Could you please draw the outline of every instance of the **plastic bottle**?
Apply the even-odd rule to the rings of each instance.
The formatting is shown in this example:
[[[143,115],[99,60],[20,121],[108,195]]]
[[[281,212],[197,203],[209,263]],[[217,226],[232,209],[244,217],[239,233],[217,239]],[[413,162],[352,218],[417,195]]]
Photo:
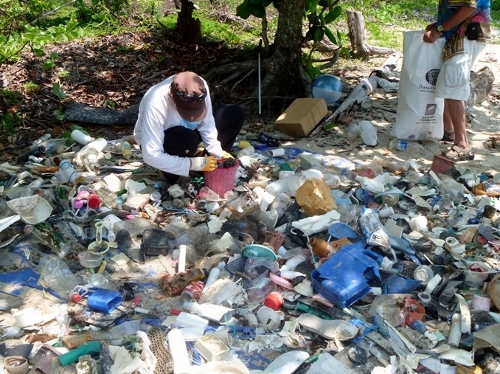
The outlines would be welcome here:
[[[39,145],[38,149],[40,153],[46,155],[46,156],[55,154],[62,153],[65,147],[66,143],[66,139],[49,139]]]
[[[325,240],[314,237],[311,237],[309,243],[311,246],[314,253],[319,257],[323,259],[329,258],[329,257],[333,255],[334,251],[333,247],[327,242]]]
[[[56,292],[61,297],[68,301],[69,301],[71,297],[70,293],[75,287],[79,285],[79,280],[71,271],[65,262],[55,255],[45,255],[40,259],[39,264],[40,282],[45,286]]]
[[[397,150],[407,152],[414,154],[418,153],[422,154],[426,152],[426,148],[424,147],[420,144],[416,142],[407,141],[407,140],[396,139],[392,139],[389,144],[389,148],[393,150]]]
[[[72,140],[82,145],[86,145],[91,142],[95,140],[95,138],[94,138],[89,135],[79,130],[76,129],[72,131],[71,136]]]
[[[57,180],[61,183],[68,183],[74,184],[76,179],[79,177],[79,173],[74,170],[73,166],[69,160],[64,160],[60,163],[59,168],[59,170],[55,173]]]
[[[212,285],[218,280],[221,272],[221,269],[218,267],[213,267],[210,271],[207,279],[205,283],[205,288],[204,286],[203,292],[204,292]]]
[[[377,130],[374,126],[370,121],[360,121],[359,124],[359,130],[361,138],[364,143],[369,146],[373,146],[377,145],[378,138],[377,134]]]
[[[132,157],[132,152],[130,143],[127,141],[122,141],[120,144],[120,151],[123,157],[128,160],[129,159]]]
[[[165,295],[171,297],[175,296],[180,295],[186,286],[190,283],[199,280],[203,280],[207,277],[208,273],[207,269],[198,268],[194,268],[188,270],[184,272],[171,275],[167,272],[160,280],[160,286]]]
[[[388,206],[388,207],[392,207],[396,205],[398,203],[399,199],[399,195],[396,193],[390,193],[382,195],[382,203]]]

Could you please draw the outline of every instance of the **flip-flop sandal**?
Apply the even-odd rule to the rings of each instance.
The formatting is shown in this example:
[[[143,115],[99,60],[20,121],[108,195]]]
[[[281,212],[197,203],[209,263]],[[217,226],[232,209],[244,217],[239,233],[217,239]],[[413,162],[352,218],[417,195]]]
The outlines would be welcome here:
[[[301,326],[310,331],[320,335],[325,338],[332,340],[336,339],[343,341],[352,339],[358,334],[358,327],[350,322],[342,320],[325,320],[312,314],[305,313],[298,316],[298,321]]]
[[[474,154],[473,154],[470,146],[466,148],[463,148],[456,145],[454,145],[445,152],[443,152],[443,155],[447,158],[453,161],[458,162],[456,161],[473,160],[474,158]]]
[[[455,134],[453,130],[447,130],[443,132],[445,133],[444,134],[441,140],[447,142],[454,142],[455,140]]]

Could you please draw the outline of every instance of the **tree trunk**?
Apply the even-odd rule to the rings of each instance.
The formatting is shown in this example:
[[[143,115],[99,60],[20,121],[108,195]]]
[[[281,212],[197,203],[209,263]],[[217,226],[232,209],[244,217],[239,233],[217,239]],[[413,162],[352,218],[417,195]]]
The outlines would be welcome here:
[[[302,32],[302,19],[305,6],[305,0],[285,0],[281,2],[279,19],[275,42],[275,49],[274,53],[267,62],[262,84],[262,94],[267,97],[274,96],[285,100],[286,102],[282,104],[286,106],[297,97],[305,97],[310,96],[309,80],[304,72],[301,61],[302,43],[303,39]]]
[[[347,16],[349,32],[349,36],[351,43],[352,50],[355,56],[360,58],[364,58],[371,55],[376,54],[390,54],[395,52],[393,49],[387,48],[376,47],[368,45],[366,39],[366,29],[363,15],[360,11],[348,10],[347,12]]]
[[[194,44],[201,44],[202,40],[201,29],[201,24],[199,19],[194,19],[193,16],[194,4],[189,0],[181,0],[181,10],[178,15],[176,27],[176,30],[182,38],[184,42],[189,45]]]

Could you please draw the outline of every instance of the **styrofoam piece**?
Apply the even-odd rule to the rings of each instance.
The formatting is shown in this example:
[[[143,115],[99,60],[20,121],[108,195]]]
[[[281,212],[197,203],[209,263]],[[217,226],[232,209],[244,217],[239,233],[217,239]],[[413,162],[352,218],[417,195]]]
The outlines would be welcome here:
[[[177,316],[176,320],[176,324],[180,327],[201,327],[204,329],[208,326],[209,320],[200,316],[194,314],[183,312],[182,312]]]
[[[292,227],[301,229],[305,234],[309,236],[328,229],[329,226],[334,222],[339,221],[341,215],[335,209],[323,215],[309,217],[296,221],[292,221]]]
[[[299,324],[308,330],[318,334],[327,339],[333,340],[337,339],[341,341],[353,339],[357,334],[359,329],[355,325],[349,322],[341,320],[325,320],[312,314],[304,313],[299,316],[298,319]]]
[[[53,208],[47,200],[42,197],[38,195],[31,195],[33,196],[22,197],[8,201],[7,202],[7,206],[15,212],[20,215],[21,219],[25,222],[29,224],[37,224],[44,221],[51,215]]]
[[[207,334],[198,339],[195,343],[195,347],[206,360],[210,362],[213,361],[222,361],[229,360],[230,351],[228,346],[224,343],[216,336],[213,334]]]
[[[269,364],[263,372],[265,374],[290,374],[294,372],[305,360],[309,358],[309,354],[304,351],[290,351],[280,355]]]
[[[351,374],[355,374],[355,372],[346,366],[340,361],[328,353],[324,352],[320,354],[320,355],[317,361],[314,362],[306,373],[307,374],[329,374],[334,373]]]
[[[0,220],[0,232],[1,232],[8,227],[18,221],[22,217],[19,215],[15,215],[1,219]]]

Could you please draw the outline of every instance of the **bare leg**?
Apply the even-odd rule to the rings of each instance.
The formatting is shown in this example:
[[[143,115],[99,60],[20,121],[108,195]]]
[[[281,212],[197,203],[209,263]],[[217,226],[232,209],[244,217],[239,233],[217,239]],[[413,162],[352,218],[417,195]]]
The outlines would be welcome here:
[[[445,123],[445,130],[447,129],[446,125],[447,117],[450,119],[455,133],[455,139],[454,144],[462,148],[468,147],[469,145],[466,132],[466,114],[465,109],[464,102],[460,100],[445,99],[444,119]]]
[[[452,119],[449,110],[449,106],[447,105],[447,101],[449,100],[444,100],[444,109],[443,116],[444,130],[445,132],[450,131],[454,131]]]

